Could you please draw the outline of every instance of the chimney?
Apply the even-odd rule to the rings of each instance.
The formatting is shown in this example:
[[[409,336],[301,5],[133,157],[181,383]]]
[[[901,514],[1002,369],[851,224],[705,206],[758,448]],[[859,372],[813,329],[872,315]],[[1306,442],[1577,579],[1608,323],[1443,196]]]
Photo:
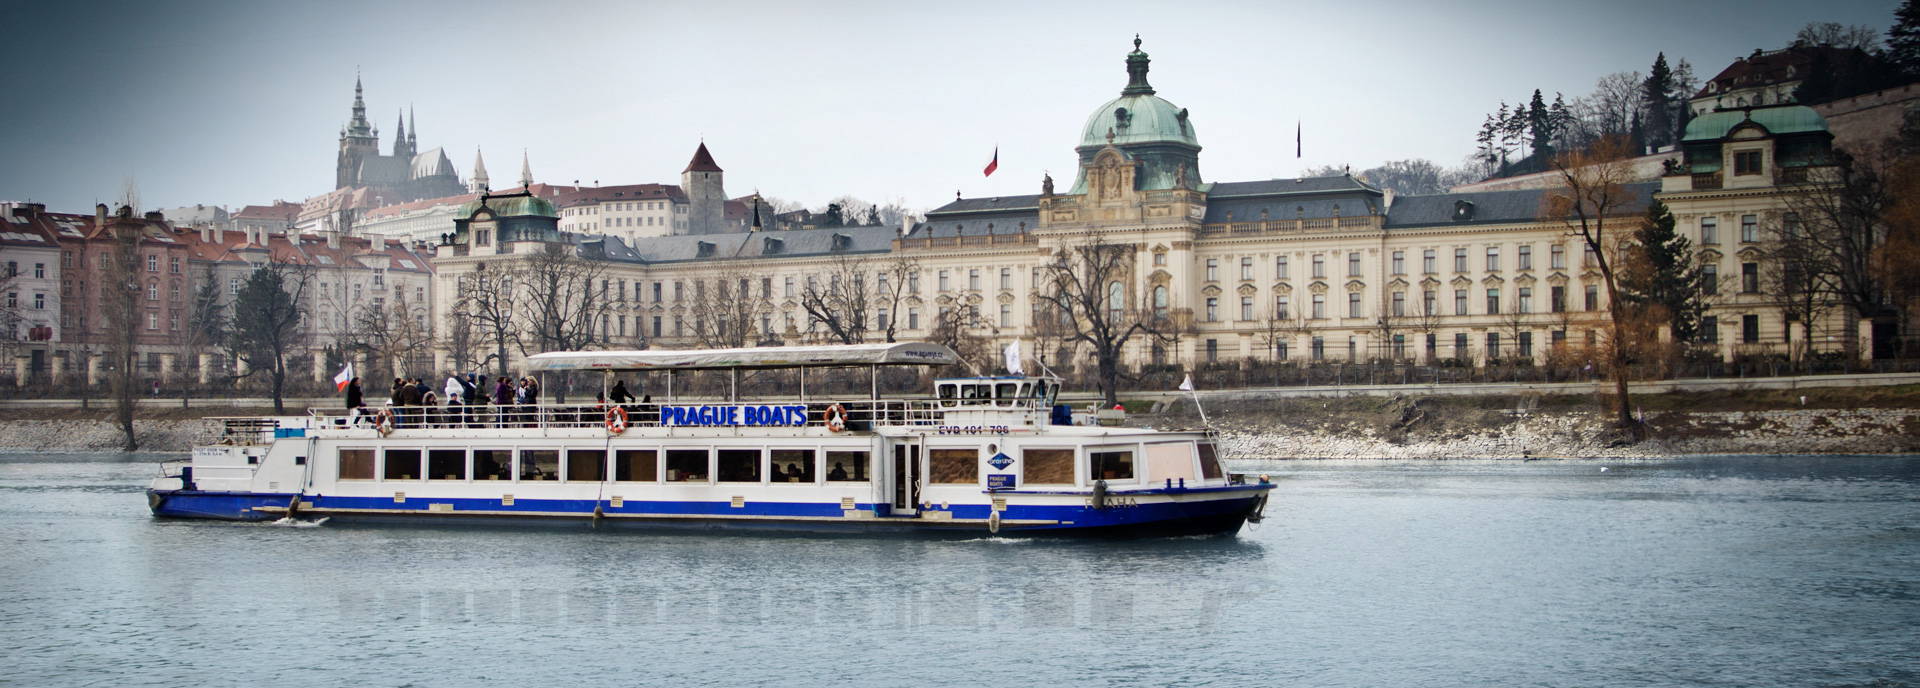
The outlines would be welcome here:
[[[324,232],[328,249],[337,251],[341,249],[342,244],[341,239],[341,233],[338,229],[330,228]]]
[[[96,204],[96,228],[104,228],[108,212],[108,207],[104,204]]]
[[[1385,189],[1383,193],[1382,213],[1384,214],[1387,210],[1390,210],[1395,198],[1395,192],[1391,189]]]

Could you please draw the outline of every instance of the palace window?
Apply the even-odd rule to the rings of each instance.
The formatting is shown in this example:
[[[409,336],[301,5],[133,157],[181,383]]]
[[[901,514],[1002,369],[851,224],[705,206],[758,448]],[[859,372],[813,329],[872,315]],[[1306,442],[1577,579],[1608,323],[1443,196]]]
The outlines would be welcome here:
[[[949,272],[945,270],[938,271],[938,290],[944,292],[949,290]]]
[[[1276,320],[1285,320],[1290,319],[1290,311],[1289,296],[1276,296],[1274,316]]]
[[[1533,269],[1532,260],[1532,246],[1529,244],[1523,244],[1517,247],[1516,269],[1525,271]]]
[[[1169,298],[1167,286],[1155,286],[1152,293],[1154,318],[1159,321],[1164,321],[1168,318]]]
[[[1468,314],[1468,290],[1458,288],[1455,292],[1455,314],[1463,316]]]
[[[1550,269],[1566,269],[1565,250],[1564,245],[1560,244],[1554,244],[1550,246]]]
[[[1516,308],[1518,313],[1527,314],[1532,312],[1532,288],[1528,287],[1521,287],[1517,289],[1517,295]]]
[[[1206,322],[1218,322],[1218,299],[1210,297],[1206,301]]]
[[[1005,290],[1010,290],[1013,288],[1011,268],[1002,268],[1000,272],[1000,289]],[[887,291],[884,285],[885,277],[883,273],[882,278],[882,292]]]
[[[1326,277],[1324,259],[1323,255],[1317,254],[1312,257],[1312,277],[1316,279],[1322,279]]]
[[[1253,272],[1253,259],[1250,257],[1242,257],[1240,264],[1240,279],[1244,281],[1249,281],[1254,279]]]
[[[1500,291],[1498,288],[1487,288],[1486,295],[1487,315],[1497,315],[1501,312],[1499,303]]]
[[[1218,260],[1210,258],[1206,262],[1206,281],[1213,282],[1218,281]]]
[[[1362,276],[1361,259],[1361,253],[1357,252],[1350,252],[1348,259],[1348,277],[1358,277]]]
[[[1283,255],[1276,257],[1276,280],[1285,280],[1290,278],[1288,256]]]
[[[1702,293],[1706,295],[1714,295],[1718,294],[1718,264],[1708,263],[1703,266]]]
[[[1742,289],[1743,293],[1754,294],[1760,293],[1760,286],[1758,268],[1758,263],[1742,263]]]
[[[1310,314],[1312,319],[1325,319],[1325,296],[1321,294],[1316,294],[1312,297]]]
[[[1566,288],[1563,286],[1552,286],[1550,289],[1550,308],[1553,313],[1566,312]]]
[[[1700,218],[1700,236],[1702,245],[1716,245],[1719,243],[1717,233],[1717,218],[1709,217]]]
[[[969,269],[969,290],[974,291],[980,291],[980,271],[977,269]]]
[[[1499,254],[1499,248],[1496,246],[1489,246],[1486,250],[1485,269],[1490,272],[1496,272],[1501,270]]]
[[[1242,296],[1240,305],[1241,313],[1240,319],[1243,321],[1253,321],[1253,298],[1250,296]]]
[[[1745,243],[1758,243],[1757,215],[1742,215],[1740,221],[1741,242]]]
[[[1467,256],[1467,249],[1464,247],[1455,248],[1454,255],[1454,267],[1453,271],[1457,273],[1463,273],[1468,271]]]
[[[1352,291],[1349,295],[1349,318],[1358,318],[1362,317],[1362,297],[1360,293]]]
[[[1431,316],[1439,315],[1437,308],[1437,295],[1435,291],[1426,289],[1423,293],[1423,298],[1422,315]]]
[[[1405,275],[1405,251],[1396,250],[1391,253],[1391,269],[1393,275]]]
[[[1584,293],[1585,310],[1590,312],[1599,310],[1599,294],[1597,285],[1586,285]]]
[[[1761,174],[1761,167],[1762,153],[1758,151],[1749,151],[1745,152],[1735,152],[1735,176],[1748,176]]]

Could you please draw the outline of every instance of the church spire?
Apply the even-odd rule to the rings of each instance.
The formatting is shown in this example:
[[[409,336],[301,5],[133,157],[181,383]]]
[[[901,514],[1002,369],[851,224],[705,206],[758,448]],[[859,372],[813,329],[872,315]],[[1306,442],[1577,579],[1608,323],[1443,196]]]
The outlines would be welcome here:
[[[360,77],[356,76],[355,95],[352,108],[352,115],[345,135],[350,138],[373,138],[374,136],[371,125],[366,116],[366,110],[363,97],[363,90]]]
[[[408,145],[410,154],[418,153],[417,138],[417,121],[414,117],[413,106],[409,104],[408,113]]]
[[[403,112],[397,119],[393,149],[393,155],[401,157],[411,157],[406,149],[407,143],[407,132],[406,121]]]
[[[525,149],[523,149],[523,165],[519,182],[520,186],[525,187],[529,189],[533,183],[533,178],[530,169],[530,163]]]
[[[476,150],[476,158],[471,181],[474,193],[485,193],[488,189],[489,181],[483,159],[478,148]]]
[[[1122,96],[1145,95],[1153,95],[1155,91],[1148,82],[1147,77],[1149,62],[1148,55],[1140,50],[1141,41],[1137,33],[1134,42],[1134,50],[1126,56],[1129,84],[1121,92]]]

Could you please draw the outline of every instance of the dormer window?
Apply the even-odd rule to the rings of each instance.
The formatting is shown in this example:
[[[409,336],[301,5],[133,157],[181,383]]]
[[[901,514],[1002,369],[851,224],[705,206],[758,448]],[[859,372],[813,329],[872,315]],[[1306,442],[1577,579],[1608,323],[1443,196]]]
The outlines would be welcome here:
[[[705,258],[714,256],[717,248],[716,243],[704,241],[699,241],[697,244],[697,252],[696,257]]]
[[[763,244],[762,255],[774,255],[782,253],[784,249],[784,240],[772,237],[765,237]]]
[[[837,233],[831,236],[831,245],[830,250],[835,252],[847,250],[850,246],[851,242],[851,236]]]
[[[1471,220],[1474,216],[1474,205],[1471,201],[1461,200],[1456,200],[1454,205],[1453,220],[1458,222]]]
[[[1735,164],[1735,176],[1761,175],[1761,167],[1762,153],[1758,151],[1734,152]]]

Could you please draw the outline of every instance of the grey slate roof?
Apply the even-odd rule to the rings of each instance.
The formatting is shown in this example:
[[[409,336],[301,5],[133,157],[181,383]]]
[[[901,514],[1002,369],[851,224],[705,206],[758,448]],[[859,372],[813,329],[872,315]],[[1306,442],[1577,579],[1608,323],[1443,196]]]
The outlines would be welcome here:
[[[1229,212],[1232,222],[1251,222],[1261,220],[1261,211],[1266,210],[1268,220],[1316,219],[1374,214],[1383,202],[1379,195],[1367,192],[1353,192],[1342,194],[1326,194],[1297,197],[1282,195],[1210,199],[1203,222],[1208,224],[1229,222]]]
[[[1387,215],[1388,228],[1526,222],[1540,219],[1546,198],[1556,189],[1524,189],[1520,190],[1405,196],[1396,197]],[[1643,212],[1660,186],[1658,182],[1626,185],[1634,199],[1622,208],[1622,212],[1635,213]],[[1454,221],[1456,201],[1466,201],[1473,204],[1473,215],[1470,220]]]
[[[1019,210],[1031,210],[1037,212],[1039,195],[1023,195],[1021,196],[1009,196],[965,199],[959,199],[946,205],[927,212],[929,216],[937,214],[983,212]]]
[[[898,231],[893,227],[877,226],[781,231],[746,232],[642,238],[633,239],[631,246],[624,244],[620,238],[611,236],[603,237],[609,259],[653,263],[709,259],[699,255],[702,243],[712,244],[712,259],[761,257],[765,255],[792,256],[884,252],[890,250]],[[835,235],[845,236],[846,244],[840,251],[832,250]],[[768,255],[766,239],[777,239],[779,250]]]
[[[1207,191],[1210,201],[1222,197],[1363,190],[1378,192],[1375,188],[1349,176],[1289,178],[1242,182],[1226,182],[1216,183]]]

